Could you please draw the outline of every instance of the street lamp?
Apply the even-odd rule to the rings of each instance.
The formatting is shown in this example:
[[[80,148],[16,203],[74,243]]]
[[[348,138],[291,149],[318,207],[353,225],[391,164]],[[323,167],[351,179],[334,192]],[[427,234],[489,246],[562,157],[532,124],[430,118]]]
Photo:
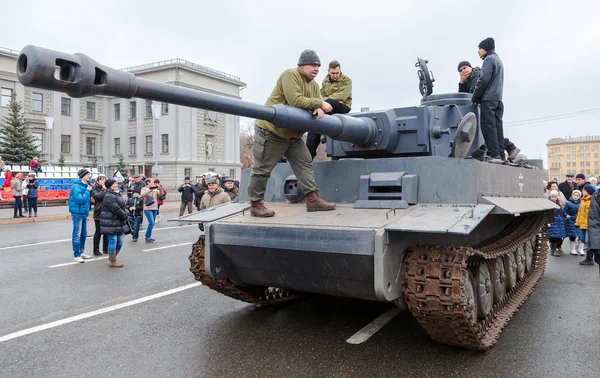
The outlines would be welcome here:
[[[50,130],[49,131],[48,146],[48,166],[52,166],[51,162],[52,144],[52,134],[54,119],[53,117],[45,117],[46,125],[46,129]]]
[[[158,174],[162,173],[162,167],[158,165],[158,145],[159,125],[158,125],[161,112],[161,102],[153,102],[151,106],[152,110],[153,122],[154,126],[153,135],[153,150],[154,164],[152,168],[152,176],[158,176]]]

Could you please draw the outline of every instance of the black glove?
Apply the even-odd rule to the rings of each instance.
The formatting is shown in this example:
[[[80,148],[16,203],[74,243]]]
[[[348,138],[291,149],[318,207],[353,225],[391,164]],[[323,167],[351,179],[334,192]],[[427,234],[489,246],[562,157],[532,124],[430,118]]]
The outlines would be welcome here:
[[[321,144],[326,144],[327,138],[327,136],[325,135],[321,135],[320,140]]]

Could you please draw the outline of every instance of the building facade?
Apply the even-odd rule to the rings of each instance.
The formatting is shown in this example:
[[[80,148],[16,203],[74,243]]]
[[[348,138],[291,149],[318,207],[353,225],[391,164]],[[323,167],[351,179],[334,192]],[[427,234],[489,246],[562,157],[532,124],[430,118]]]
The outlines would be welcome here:
[[[548,166],[549,180],[554,180],[563,181],[567,173],[575,175],[581,173],[587,177],[596,177],[600,176],[600,136],[586,136],[582,137],[554,138],[547,142]]]
[[[241,171],[240,158],[240,128],[239,117],[166,103],[162,103],[157,136],[154,135],[154,120],[152,116],[152,101],[139,99],[125,99],[103,96],[96,96],[77,99],[62,93],[25,87],[18,82],[16,74],[16,62],[19,51],[0,48],[0,118],[8,115],[8,105],[13,92],[23,105],[26,118],[42,152],[40,156],[52,165],[59,165],[60,154],[64,156],[65,166],[83,166],[96,167],[107,175],[112,175],[122,153],[127,173],[141,173],[149,177],[157,177],[168,187],[173,188],[187,176],[194,178],[206,172],[214,172],[239,179]],[[180,59],[175,59],[123,69],[137,77],[234,98],[241,98],[241,90],[246,86],[238,77]],[[154,143],[158,144],[158,164],[161,168],[161,173],[153,174]],[[53,129],[46,128],[46,117],[54,117]]]

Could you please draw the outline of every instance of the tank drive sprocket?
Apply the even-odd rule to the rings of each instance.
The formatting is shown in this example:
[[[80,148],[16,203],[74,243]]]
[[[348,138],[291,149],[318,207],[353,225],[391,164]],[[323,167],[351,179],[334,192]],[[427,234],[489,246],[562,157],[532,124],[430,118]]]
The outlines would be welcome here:
[[[201,282],[203,285],[224,295],[238,300],[253,304],[262,305],[268,305],[277,304],[294,300],[303,296],[303,293],[294,292],[289,290],[273,287],[245,286],[236,285],[228,279],[214,279],[206,272],[205,263],[205,236],[201,235],[196,243],[192,246],[192,252],[188,258],[190,261],[190,270],[194,275],[195,279]]]
[[[472,247],[465,247],[445,245],[418,245],[407,257],[404,276],[405,298],[409,309],[430,336],[438,342],[474,350],[487,350],[496,343],[500,334],[510,319],[531,293],[544,272],[547,254],[547,240],[545,215],[517,217],[498,235]],[[508,284],[506,272],[498,271],[502,269],[514,273],[508,262],[511,255],[518,261],[525,260],[523,273],[517,275],[516,283],[513,288]],[[500,283],[503,287],[496,287]]]

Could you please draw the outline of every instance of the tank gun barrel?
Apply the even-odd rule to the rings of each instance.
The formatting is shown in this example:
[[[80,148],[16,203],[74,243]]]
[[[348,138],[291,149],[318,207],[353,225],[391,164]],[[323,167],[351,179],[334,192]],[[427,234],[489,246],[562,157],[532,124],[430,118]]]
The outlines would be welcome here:
[[[74,98],[101,95],[128,98],[133,97],[225,113],[268,121],[279,127],[324,134],[334,139],[354,143],[360,146],[369,146],[373,141],[378,130],[374,120],[364,117],[359,118],[341,115],[326,115],[318,121],[308,110],[282,105],[266,106],[224,96],[136,77],[131,73],[104,66],[82,53],[68,54],[28,44],[20,53],[17,63],[17,76],[22,85],[56,91],[63,92]]]

